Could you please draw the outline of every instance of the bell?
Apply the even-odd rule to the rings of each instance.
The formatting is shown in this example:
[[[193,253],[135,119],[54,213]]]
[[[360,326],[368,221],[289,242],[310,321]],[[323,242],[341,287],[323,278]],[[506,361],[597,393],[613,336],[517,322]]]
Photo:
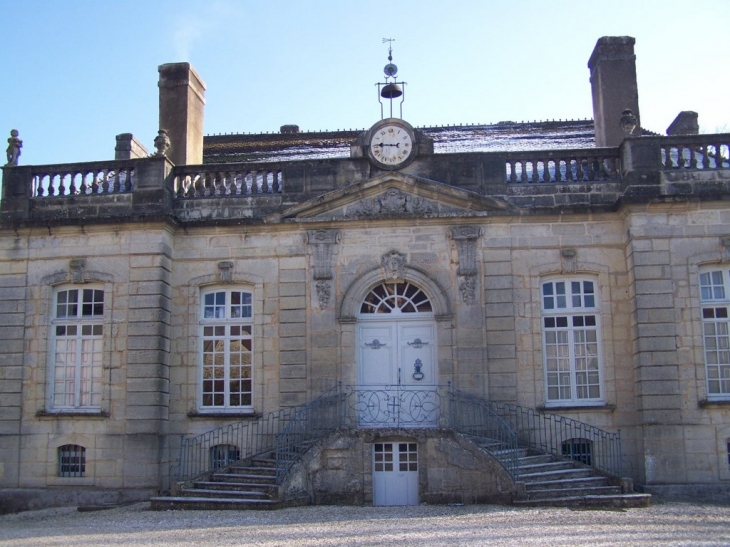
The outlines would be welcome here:
[[[388,99],[393,99],[398,97],[402,95],[402,91],[401,87],[394,83],[389,83],[382,88],[381,93],[381,97]]]

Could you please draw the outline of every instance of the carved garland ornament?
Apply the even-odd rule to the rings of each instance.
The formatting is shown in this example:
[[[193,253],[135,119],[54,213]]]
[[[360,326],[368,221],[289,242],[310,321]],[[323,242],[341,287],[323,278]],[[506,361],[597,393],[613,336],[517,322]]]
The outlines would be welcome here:
[[[308,230],[307,235],[307,243],[312,247],[313,261],[313,278],[320,308],[320,309],[325,310],[331,297],[332,286],[331,281],[333,277],[332,268],[333,267],[332,260],[334,246],[340,242],[341,234],[339,230],[329,230],[322,229],[318,230]]]
[[[464,226],[454,226],[449,229],[449,236],[454,240],[457,250],[459,261],[459,265],[457,271],[459,290],[463,301],[466,305],[474,305],[477,299],[476,284],[478,270],[476,257],[477,241],[482,236],[482,228],[476,226],[466,225]]]
[[[405,215],[422,214],[428,214],[436,212],[436,207],[432,204],[427,202],[422,198],[411,196],[400,191],[399,189],[390,187],[385,193],[373,198],[364,199],[348,208],[346,212],[346,218],[363,218],[379,216]]]

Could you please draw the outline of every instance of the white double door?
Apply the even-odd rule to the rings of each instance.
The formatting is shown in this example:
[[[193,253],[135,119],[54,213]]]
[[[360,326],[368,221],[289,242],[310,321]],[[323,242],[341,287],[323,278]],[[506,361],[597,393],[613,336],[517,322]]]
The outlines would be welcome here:
[[[436,342],[436,325],[432,318],[421,320],[371,320],[358,322],[358,382],[359,396],[358,407],[360,425],[375,427],[400,426],[431,427],[437,425],[439,410],[438,396],[435,390],[437,382],[435,361],[437,353]]]

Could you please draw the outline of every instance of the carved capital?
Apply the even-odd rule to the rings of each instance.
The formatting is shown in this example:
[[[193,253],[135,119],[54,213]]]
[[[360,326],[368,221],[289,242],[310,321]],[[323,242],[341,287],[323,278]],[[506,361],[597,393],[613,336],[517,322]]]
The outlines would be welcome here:
[[[232,283],[232,278],[233,262],[229,261],[222,261],[218,263],[220,283]]]
[[[72,283],[79,284],[84,282],[84,272],[86,265],[86,258],[77,258],[69,260],[69,268],[71,275],[71,279]]]
[[[397,251],[393,250],[381,256],[381,265],[384,269],[386,279],[405,279],[405,266],[407,262],[406,255]]]

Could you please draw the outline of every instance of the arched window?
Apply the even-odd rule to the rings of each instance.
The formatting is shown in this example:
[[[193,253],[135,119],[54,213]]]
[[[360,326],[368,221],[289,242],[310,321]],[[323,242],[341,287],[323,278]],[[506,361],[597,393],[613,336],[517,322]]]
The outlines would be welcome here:
[[[365,298],[360,309],[360,314],[392,314],[433,312],[432,307],[428,298],[420,288],[408,282],[386,282],[374,287]]]
[[[69,444],[58,447],[58,477],[83,477],[85,474],[86,459],[85,452],[85,447],[78,445]]]

